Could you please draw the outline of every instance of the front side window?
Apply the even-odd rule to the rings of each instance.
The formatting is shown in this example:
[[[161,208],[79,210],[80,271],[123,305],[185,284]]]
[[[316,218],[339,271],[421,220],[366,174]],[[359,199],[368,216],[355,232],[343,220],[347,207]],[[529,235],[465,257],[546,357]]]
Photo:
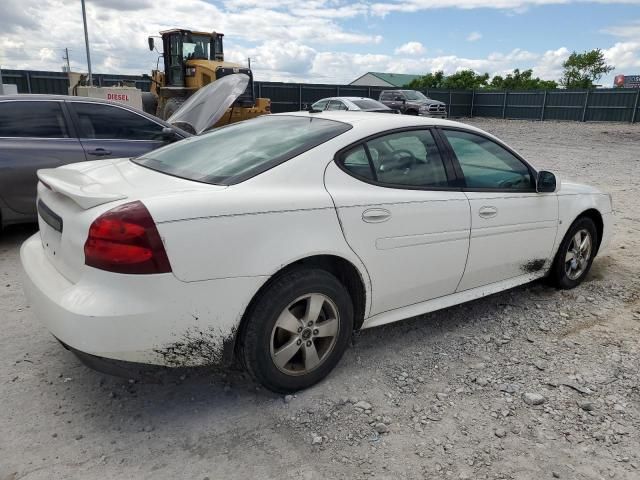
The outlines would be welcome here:
[[[351,125],[340,122],[314,117],[292,116],[270,116],[266,115],[247,121],[235,123],[164,147],[139,157],[133,161],[148,168],[179,177],[207,183],[227,185],[241,182],[311,149],[351,129]]]
[[[423,188],[438,187],[448,187],[448,182],[444,164],[432,134],[429,130],[413,130],[394,133],[375,138],[365,143],[366,149],[362,146],[358,146],[344,154],[340,160],[343,167],[355,176],[388,186],[403,186]],[[365,169],[363,164],[364,157],[369,162],[369,170]],[[367,157],[362,156],[362,152],[368,152]]]
[[[78,117],[81,138],[88,139],[109,139],[132,140],[162,140],[162,134],[163,126],[135,113],[119,107],[97,103],[72,102],[69,104]]]
[[[188,34],[184,36],[183,47],[183,60],[186,61],[193,59],[199,59],[208,60],[210,56],[209,48],[210,50],[211,37],[200,35],[190,35]]]
[[[0,137],[61,138],[68,138],[69,136],[63,112],[59,102],[34,101],[9,101],[0,103]]]
[[[322,100],[315,102],[312,106],[312,108],[315,110],[320,110],[320,111],[324,110],[328,103],[328,100]]]
[[[491,140],[479,135],[466,132],[451,130],[442,130],[445,135],[455,154],[462,170],[467,188],[511,190],[529,190],[535,187],[530,171],[524,163],[504,148]]]

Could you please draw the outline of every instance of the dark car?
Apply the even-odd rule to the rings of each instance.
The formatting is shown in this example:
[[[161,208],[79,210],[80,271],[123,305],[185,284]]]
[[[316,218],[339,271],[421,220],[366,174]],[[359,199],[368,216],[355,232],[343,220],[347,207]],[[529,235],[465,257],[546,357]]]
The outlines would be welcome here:
[[[445,103],[440,101],[434,100],[415,90],[383,90],[379,98],[380,102],[392,109],[396,110],[403,114],[416,115],[440,118],[447,118],[447,107]]]
[[[66,164],[90,160],[137,156],[169,143],[186,137],[190,134],[159,119],[129,106],[93,98],[50,95],[13,95],[0,97],[0,227],[10,224],[31,222],[37,219],[36,204],[37,169],[52,168]]]

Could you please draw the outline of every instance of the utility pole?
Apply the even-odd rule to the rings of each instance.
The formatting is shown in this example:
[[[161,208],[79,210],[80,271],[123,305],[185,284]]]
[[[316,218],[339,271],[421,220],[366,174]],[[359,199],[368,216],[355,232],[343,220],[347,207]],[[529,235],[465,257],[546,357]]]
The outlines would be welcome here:
[[[2,77],[1,64],[0,67],[0,95],[2,95],[4,94],[3,83]]]
[[[63,58],[64,61],[65,59],[67,66],[67,73],[71,72],[70,71],[70,62],[68,48],[65,48],[65,55]]]
[[[252,58],[248,57],[248,68],[251,69],[251,59]]]
[[[91,66],[90,51],[88,34],[86,16],[85,4],[85,0],[81,0],[84,29],[86,49],[87,62],[88,66],[88,81],[90,86],[94,85],[93,84],[92,79],[92,71]]]

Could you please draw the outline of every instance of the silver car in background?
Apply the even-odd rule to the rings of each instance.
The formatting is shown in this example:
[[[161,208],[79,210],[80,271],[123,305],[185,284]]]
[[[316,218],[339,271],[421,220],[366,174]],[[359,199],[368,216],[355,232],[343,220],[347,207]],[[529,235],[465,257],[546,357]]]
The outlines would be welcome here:
[[[315,111],[334,111],[338,110],[355,111],[361,111],[383,113],[396,113],[396,112],[380,102],[366,97],[329,97],[317,101],[311,105],[311,109]]]

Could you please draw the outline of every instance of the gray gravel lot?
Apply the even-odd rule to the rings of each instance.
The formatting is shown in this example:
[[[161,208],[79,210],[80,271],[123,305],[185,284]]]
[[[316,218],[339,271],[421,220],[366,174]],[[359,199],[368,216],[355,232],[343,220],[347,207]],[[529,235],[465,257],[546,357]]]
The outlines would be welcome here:
[[[467,121],[503,138],[537,166],[592,184],[612,193],[617,214],[616,235],[608,251],[597,258],[587,281],[574,291],[558,291],[537,283],[428,315],[360,333],[335,372],[322,384],[291,397],[279,397],[256,387],[239,372],[215,374],[197,369],[163,373],[156,383],[110,377],[89,370],[56,342],[33,316],[20,289],[19,244],[35,231],[33,227],[14,227],[0,234],[0,406],[0,480],[16,479],[227,478],[321,479],[325,478],[580,479],[640,479],[640,125],[476,120]]]

